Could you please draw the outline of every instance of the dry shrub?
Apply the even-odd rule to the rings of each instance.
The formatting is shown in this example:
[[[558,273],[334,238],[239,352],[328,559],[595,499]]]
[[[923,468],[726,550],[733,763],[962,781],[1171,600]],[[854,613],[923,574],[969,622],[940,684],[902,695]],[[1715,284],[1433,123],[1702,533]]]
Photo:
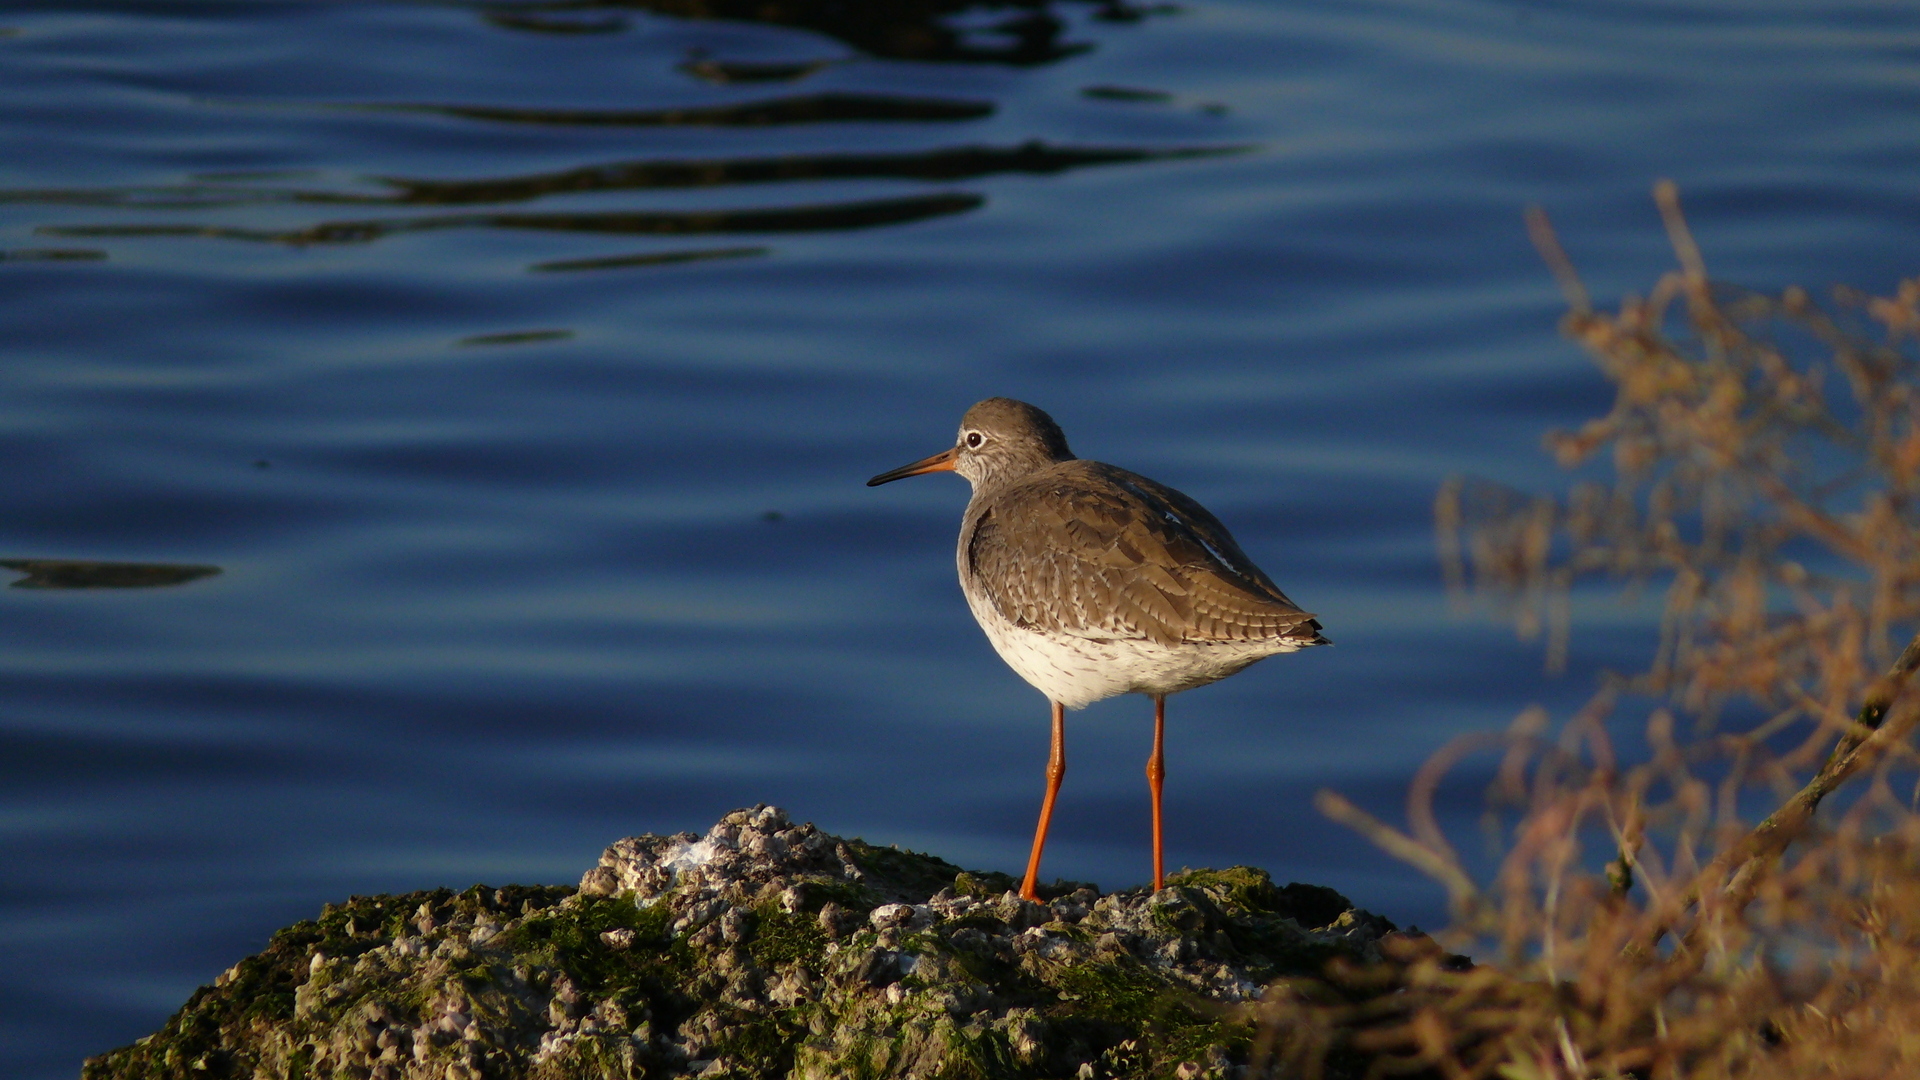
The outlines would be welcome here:
[[[1329,792],[1320,807],[1446,886],[1456,922],[1436,939],[1393,939],[1380,965],[1344,967],[1272,988],[1255,1070],[1283,1076],[1606,1077],[1882,1077],[1920,1074],[1920,788],[1915,786],[1920,639],[1893,655],[1920,617],[1920,279],[1881,299],[1839,290],[1825,306],[1795,288],[1773,298],[1711,283],[1669,183],[1655,190],[1680,264],[1645,297],[1596,312],[1541,214],[1529,222],[1570,303],[1562,329],[1588,351],[1618,392],[1609,414],[1546,442],[1564,466],[1609,475],[1557,497],[1527,497],[1486,484],[1451,482],[1437,501],[1442,553],[1452,587],[1500,606],[1525,633],[1548,631],[1550,663],[1565,657],[1573,598],[1598,579],[1665,594],[1659,645],[1645,670],[1608,677],[1591,703],[1557,728],[1535,707],[1503,734],[1463,739],[1445,749],[1413,780],[1406,829],[1391,827]],[[1431,802],[1443,775],[1470,752],[1501,754],[1490,794],[1503,851],[1489,881],[1476,881],[1441,830]],[[1644,727],[1644,760],[1620,761],[1610,733]]]

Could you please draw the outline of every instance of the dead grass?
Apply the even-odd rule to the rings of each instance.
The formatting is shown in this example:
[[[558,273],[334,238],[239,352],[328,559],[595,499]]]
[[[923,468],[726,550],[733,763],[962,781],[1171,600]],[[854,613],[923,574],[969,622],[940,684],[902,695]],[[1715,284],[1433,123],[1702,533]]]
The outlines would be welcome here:
[[[1920,616],[1920,279],[1902,282],[1890,298],[1839,290],[1820,304],[1799,288],[1769,297],[1712,283],[1669,183],[1655,190],[1679,264],[1646,296],[1597,312],[1541,214],[1529,218],[1534,237],[1568,297],[1564,332],[1584,347],[1617,390],[1608,415],[1545,440],[1550,453],[1586,478],[1561,496],[1529,496],[1479,482],[1450,482],[1436,501],[1442,558],[1457,596],[1497,607],[1525,634],[1545,633],[1549,663],[1565,661],[1573,597],[1604,581],[1664,599],[1659,645],[1643,670],[1611,676],[1582,711],[1556,723],[1537,707],[1523,711],[1507,732],[1455,742],[1414,778],[1404,829],[1377,820],[1331,792],[1321,808],[1441,881],[1451,897],[1455,925],[1435,939],[1399,939],[1383,962],[1273,988],[1255,1071],[1291,1077],[1423,1074],[1453,1078],[1873,1078],[1920,1074],[1920,758],[1920,689],[1908,690],[1920,643],[1901,648]],[[1500,755],[1490,800],[1503,850],[1490,880],[1475,880],[1439,827],[1431,799],[1444,774],[1469,753]],[[1645,760],[1620,760],[1609,732],[1645,731]]]

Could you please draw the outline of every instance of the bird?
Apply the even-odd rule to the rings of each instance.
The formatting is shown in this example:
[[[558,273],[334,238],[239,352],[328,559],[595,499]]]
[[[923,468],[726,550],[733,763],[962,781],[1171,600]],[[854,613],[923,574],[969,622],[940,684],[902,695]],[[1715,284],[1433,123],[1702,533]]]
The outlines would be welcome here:
[[[1075,457],[1060,426],[1043,409],[1009,398],[994,396],[967,409],[953,447],[870,478],[867,487],[934,472],[956,472],[972,484],[955,555],[964,600],[1000,658],[1051,702],[1052,731],[1045,793],[1020,895],[1037,902],[1040,864],[1065,766],[1064,712],[1116,695],[1138,692],[1154,704],[1154,738],[1146,769],[1151,803],[1154,892],[1165,887],[1161,807],[1164,776],[1165,697],[1225,678],[1268,656],[1329,644],[1315,615],[1299,608],[1250,560],[1216,517],[1183,493],[1125,469]]]

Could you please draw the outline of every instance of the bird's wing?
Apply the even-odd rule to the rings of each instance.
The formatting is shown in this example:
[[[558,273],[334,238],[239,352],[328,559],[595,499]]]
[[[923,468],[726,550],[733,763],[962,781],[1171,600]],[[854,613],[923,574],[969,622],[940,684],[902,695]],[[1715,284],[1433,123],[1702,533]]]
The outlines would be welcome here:
[[[976,511],[967,548],[967,565],[972,584],[1008,621],[1036,630],[1097,638],[1144,639],[1160,643],[1288,641],[1302,645],[1323,643],[1315,617],[1297,607],[1243,554],[1223,525],[1202,507],[1177,491],[1111,466],[1078,460],[1007,490]]]

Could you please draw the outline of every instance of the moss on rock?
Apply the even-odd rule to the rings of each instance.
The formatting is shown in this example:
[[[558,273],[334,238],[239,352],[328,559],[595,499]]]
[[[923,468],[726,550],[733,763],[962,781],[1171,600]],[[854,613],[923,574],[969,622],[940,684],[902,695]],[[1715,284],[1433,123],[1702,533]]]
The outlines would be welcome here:
[[[353,898],[276,934],[267,947],[202,988],[153,1036],[85,1062],[83,1080],[248,1077],[258,1080],[623,1080],[644,1077],[984,1080],[1049,1077],[1231,1077],[1245,1060],[1251,1037],[1251,1005],[1274,978],[1317,972],[1330,958],[1373,959],[1390,924],[1315,886],[1276,887],[1263,871],[1247,867],[1182,872],[1157,894],[1141,889],[1106,895],[1083,883],[1056,883],[1044,904],[1019,899],[1006,875],[966,871],[934,857],[832,836],[765,806],[731,813],[705,835],[639,836],[615,842],[577,888],[516,886]]]

